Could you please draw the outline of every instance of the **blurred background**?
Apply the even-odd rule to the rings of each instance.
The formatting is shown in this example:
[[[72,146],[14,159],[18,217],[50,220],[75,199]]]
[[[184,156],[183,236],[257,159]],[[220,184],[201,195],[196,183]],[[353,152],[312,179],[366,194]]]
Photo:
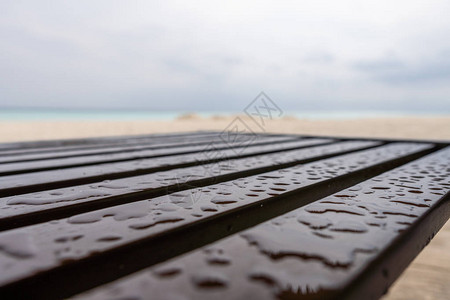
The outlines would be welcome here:
[[[441,0],[408,1],[404,0],[352,1],[348,0],[326,1],[112,1],[42,1],[1,0],[0,5],[0,142],[212,129],[223,130],[238,116],[256,131],[345,136],[386,137],[417,139],[450,139],[450,1]],[[449,295],[450,259],[450,226],[446,226],[390,290],[387,299],[443,299],[441,295]],[[283,112],[262,128],[254,127],[244,110],[263,90]]]
[[[244,115],[244,109],[263,90],[283,112],[282,116],[263,129],[271,132],[412,138],[450,139],[450,38],[450,1],[348,1],[198,1],[191,3],[180,1],[43,1],[3,0],[0,4],[0,141],[46,139],[207,129],[222,130],[238,115]]]
[[[0,103],[2,119],[26,118],[31,119],[125,119],[129,120],[172,119],[185,112],[195,112],[201,116],[238,113],[262,91],[266,92],[286,114],[300,118],[345,118],[402,115],[440,115],[450,113],[450,17],[450,2],[446,1],[249,1],[198,1],[187,4],[183,1],[5,1],[0,2]]]

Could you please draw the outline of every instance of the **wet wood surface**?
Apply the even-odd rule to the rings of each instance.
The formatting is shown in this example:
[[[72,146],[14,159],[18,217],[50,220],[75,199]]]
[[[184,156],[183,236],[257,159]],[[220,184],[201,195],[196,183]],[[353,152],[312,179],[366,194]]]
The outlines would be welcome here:
[[[291,135],[243,134],[226,135],[222,132],[198,132],[181,134],[3,144],[0,148],[0,292],[6,298],[60,299],[70,297],[78,299],[205,299],[220,297],[228,299],[343,299],[380,298],[450,216],[449,194],[450,184],[450,146],[433,142],[309,137]],[[432,268],[425,267],[416,272],[430,273]]]

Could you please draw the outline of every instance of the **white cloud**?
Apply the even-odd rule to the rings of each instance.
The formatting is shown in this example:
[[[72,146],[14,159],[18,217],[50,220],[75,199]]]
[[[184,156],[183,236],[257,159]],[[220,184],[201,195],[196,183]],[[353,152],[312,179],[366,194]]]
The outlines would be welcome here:
[[[443,53],[450,51],[450,21],[446,14],[450,9],[450,1],[200,1],[194,3],[182,1],[16,1],[0,2],[0,105],[145,107],[159,109],[240,109],[262,89],[287,109],[325,108],[381,108],[450,109],[448,99],[450,78],[440,61],[448,61]]]

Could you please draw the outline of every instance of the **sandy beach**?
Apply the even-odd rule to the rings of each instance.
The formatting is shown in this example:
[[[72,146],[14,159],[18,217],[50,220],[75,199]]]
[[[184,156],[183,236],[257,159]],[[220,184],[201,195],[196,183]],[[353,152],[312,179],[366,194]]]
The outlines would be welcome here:
[[[283,118],[267,121],[262,128],[247,116],[237,116],[227,117],[217,116],[209,118],[203,118],[194,114],[184,115],[173,121],[0,121],[0,142],[7,142],[31,140],[56,139],[122,135],[203,130],[224,130],[238,117],[247,127],[256,132],[288,133],[301,134],[358,137],[368,137],[414,139],[450,140],[450,115],[446,117],[403,117],[336,120],[318,120],[298,119],[287,116]]]
[[[173,121],[135,121],[131,122],[119,121],[0,121],[0,142],[8,142],[32,140],[75,138],[105,136],[205,130],[224,130],[234,121],[236,117],[220,117],[202,118],[195,115],[185,115]],[[262,128],[258,128],[250,118],[241,116],[241,121],[255,132],[288,133],[333,136],[390,138],[440,140],[450,140],[450,117],[410,117],[334,120],[302,120],[291,117],[268,121]],[[438,234],[390,289],[384,300],[417,299],[444,299],[450,296],[450,287],[448,283],[450,276],[450,222],[447,223]]]

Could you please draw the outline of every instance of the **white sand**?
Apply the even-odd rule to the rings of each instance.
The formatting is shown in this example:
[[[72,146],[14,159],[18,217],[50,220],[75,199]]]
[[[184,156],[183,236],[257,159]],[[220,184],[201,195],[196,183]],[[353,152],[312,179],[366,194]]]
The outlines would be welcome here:
[[[122,121],[56,121],[0,121],[0,142],[32,140],[70,138],[119,135],[190,131],[199,130],[224,130],[235,119],[231,117],[214,117],[205,119],[192,115],[173,121],[136,121],[132,122]],[[300,120],[288,118],[268,121],[264,127],[265,131],[270,132],[358,137],[375,137],[421,139],[441,139],[450,140],[450,116],[432,118],[428,117],[380,118],[349,120]],[[258,128],[252,120],[242,117],[243,122],[256,132],[260,132],[263,130]]]

